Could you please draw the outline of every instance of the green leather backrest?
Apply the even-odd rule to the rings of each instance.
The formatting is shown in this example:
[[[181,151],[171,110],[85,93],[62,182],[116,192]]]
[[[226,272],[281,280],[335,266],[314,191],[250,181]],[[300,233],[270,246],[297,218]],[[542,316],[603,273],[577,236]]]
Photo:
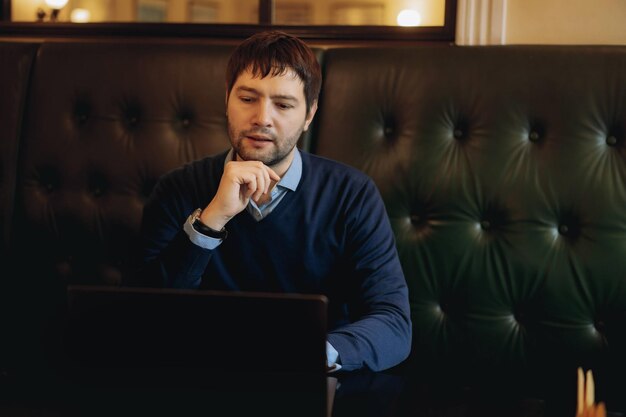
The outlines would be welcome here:
[[[417,366],[430,369],[465,369],[499,372],[546,368],[558,363],[569,367],[577,365],[600,366],[611,356],[618,360],[626,350],[626,47],[432,47],[395,48],[337,48],[326,52],[315,148],[318,154],[348,163],[368,173],[380,188],[397,238],[397,246],[410,291],[414,332],[413,361]]]

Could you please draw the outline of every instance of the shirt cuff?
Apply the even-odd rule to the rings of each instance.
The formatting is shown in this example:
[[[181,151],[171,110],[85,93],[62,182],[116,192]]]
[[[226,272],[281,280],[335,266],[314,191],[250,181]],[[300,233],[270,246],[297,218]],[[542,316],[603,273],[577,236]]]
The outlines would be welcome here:
[[[222,239],[213,238],[200,233],[193,228],[192,224],[192,220],[193,216],[189,216],[186,221],[183,227],[191,242],[198,246],[208,250],[212,250],[218,247],[222,243]]]
[[[343,367],[339,363],[339,355],[335,348],[327,341],[326,342],[327,366],[328,372],[333,372],[337,371]]]

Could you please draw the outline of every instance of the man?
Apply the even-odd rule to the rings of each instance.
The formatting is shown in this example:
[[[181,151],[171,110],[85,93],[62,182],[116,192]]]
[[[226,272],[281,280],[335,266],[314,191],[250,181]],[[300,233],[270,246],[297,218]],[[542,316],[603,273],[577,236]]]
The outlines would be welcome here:
[[[329,300],[329,330],[327,348],[329,367],[336,369],[351,370],[367,367],[373,370],[382,370],[398,364],[408,356],[411,339],[411,327],[406,283],[398,259],[394,239],[381,197],[372,181],[358,170],[299,151],[296,146],[301,133],[309,128],[316,111],[321,82],[321,70],[313,52],[300,40],[281,32],[264,32],[247,39],[233,53],[227,66],[226,97],[228,128],[232,150],[191,163],[162,177],[145,208],[142,227],[144,242],[143,258],[148,276],[162,280],[159,284],[171,287],[250,291],[269,291],[325,294]]]

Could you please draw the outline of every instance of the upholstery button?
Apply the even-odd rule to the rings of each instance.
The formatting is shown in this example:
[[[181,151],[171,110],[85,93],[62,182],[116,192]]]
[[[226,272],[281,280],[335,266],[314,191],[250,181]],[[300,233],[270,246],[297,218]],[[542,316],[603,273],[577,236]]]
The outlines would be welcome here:
[[[179,128],[183,128],[184,129],[190,127],[195,118],[195,113],[190,107],[186,106],[181,106],[176,109],[172,120],[175,125]]]
[[[45,191],[49,193],[59,188],[61,184],[60,177],[57,170],[49,166],[38,168],[39,174],[39,184]]]
[[[607,145],[612,146],[616,145],[618,141],[616,137],[612,135],[610,136],[608,136],[606,140]]]
[[[539,133],[535,131],[531,131],[529,134],[529,140],[532,142],[538,142],[540,138],[540,137]]]
[[[391,114],[384,114],[382,121],[381,119],[382,134],[384,138],[390,141],[396,139],[396,133],[397,131],[396,126],[397,126],[395,117]]]
[[[441,302],[440,306],[440,310],[443,314],[447,314],[449,309],[449,303],[447,302]]]
[[[83,97],[77,100],[74,105],[73,113],[78,124],[81,125],[87,121],[91,111],[90,99]]]
[[[463,136],[463,131],[460,129],[455,129],[453,132],[453,134],[454,138],[459,139],[461,139]]]
[[[95,197],[101,197],[105,192],[107,188],[107,181],[103,175],[96,173],[92,173],[89,178],[88,187],[89,192]]]
[[[567,225],[563,224],[560,224],[558,228],[560,234],[564,235],[568,233],[569,231],[569,227]]]
[[[487,220],[482,220],[480,223],[481,228],[485,230],[489,230],[491,227],[491,223]]]
[[[605,322],[601,320],[597,320],[594,324],[595,327],[598,332],[603,333],[605,332],[606,328]]]
[[[415,226],[419,224],[421,220],[421,218],[419,215],[415,214],[414,214],[410,216],[410,220],[413,225]]]
[[[126,125],[127,128],[132,128],[140,122],[143,112],[143,107],[137,99],[125,97],[122,101],[120,108],[120,114],[122,122]]]

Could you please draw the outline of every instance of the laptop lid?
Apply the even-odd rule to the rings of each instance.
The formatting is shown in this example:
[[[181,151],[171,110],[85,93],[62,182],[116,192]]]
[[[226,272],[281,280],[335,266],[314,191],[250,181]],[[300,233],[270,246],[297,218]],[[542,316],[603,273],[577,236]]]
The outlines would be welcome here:
[[[81,286],[68,286],[68,311],[65,344],[69,358],[83,365],[99,367],[135,368],[176,367],[237,372],[325,372],[326,359],[325,352],[327,313],[327,298],[321,295],[247,292]]]
[[[247,416],[260,411],[276,416],[326,416],[333,402],[327,396],[326,351],[327,299],[321,295],[245,292],[81,286],[69,286],[65,346],[69,373],[81,388],[85,407],[108,402],[112,413],[139,409],[144,413],[149,404],[153,413],[172,407],[179,416],[183,405],[193,416],[199,409],[216,415]],[[120,398],[120,391],[139,408],[127,408],[130,401],[116,402],[110,398]]]

